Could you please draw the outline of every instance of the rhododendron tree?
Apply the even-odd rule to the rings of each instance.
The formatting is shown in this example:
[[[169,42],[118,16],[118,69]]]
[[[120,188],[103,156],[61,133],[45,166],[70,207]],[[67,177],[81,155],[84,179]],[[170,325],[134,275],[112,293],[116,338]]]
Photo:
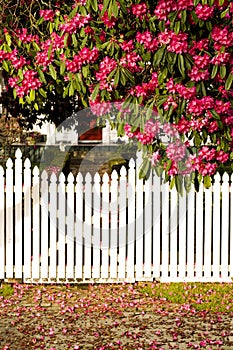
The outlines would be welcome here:
[[[116,117],[110,121],[117,127],[119,135],[126,133],[131,140],[136,140],[144,155],[141,176],[146,176],[150,167],[154,167],[158,174],[165,172],[165,180],[171,180],[171,185],[175,183],[179,192],[184,179],[186,184],[194,182],[197,190],[203,176],[206,187],[210,186],[210,178],[216,171],[230,163],[233,157],[233,92],[232,88],[233,74],[233,3],[229,0],[161,0],[157,1],[123,0],[76,0],[69,3],[61,1],[51,1],[47,6],[40,2],[40,7],[33,1],[33,16],[29,16],[30,21],[25,21],[25,11],[20,22],[20,11],[15,25],[6,25],[1,37],[0,61],[6,77],[7,96],[14,96],[23,113],[32,118],[42,113],[58,123],[66,116],[61,110],[65,105],[61,101],[70,104],[68,110],[80,110],[90,106],[96,116],[106,118],[110,114]],[[165,143],[160,136],[165,133],[169,138],[169,142]],[[21,8],[28,8],[28,1],[22,1]],[[9,23],[6,5],[5,22]],[[60,114],[56,109],[56,101],[60,107]]]

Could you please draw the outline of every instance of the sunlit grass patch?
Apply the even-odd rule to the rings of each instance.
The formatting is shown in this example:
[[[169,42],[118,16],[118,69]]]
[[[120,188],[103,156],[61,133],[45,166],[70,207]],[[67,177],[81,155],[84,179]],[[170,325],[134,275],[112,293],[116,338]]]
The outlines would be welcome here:
[[[215,312],[233,312],[233,285],[229,283],[160,283],[154,284],[150,283],[140,287],[140,291],[150,296],[158,299],[165,300],[171,303],[178,304],[188,304],[194,308],[199,311],[205,310],[207,311],[209,310]]]
[[[2,284],[0,287],[0,296],[3,296],[4,298],[10,296],[14,294],[14,288],[9,284]]]

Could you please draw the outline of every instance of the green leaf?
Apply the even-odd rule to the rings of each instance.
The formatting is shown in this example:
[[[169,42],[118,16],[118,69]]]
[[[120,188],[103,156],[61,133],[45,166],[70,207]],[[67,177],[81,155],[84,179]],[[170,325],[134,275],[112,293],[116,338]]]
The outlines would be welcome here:
[[[40,87],[39,92],[41,95],[42,96],[45,98],[47,98],[47,94],[45,90],[41,88]]]
[[[231,72],[226,80],[225,85],[225,89],[228,90],[230,89],[233,81],[233,75]]]
[[[65,61],[62,61],[61,65],[60,66],[60,75],[63,75],[65,71],[66,67],[66,65]]]
[[[117,68],[116,71],[116,73],[114,77],[114,87],[118,87],[117,86],[119,82],[119,79],[120,75],[119,68]]]
[[[30,90],[30,94],[29,97],[31,102],[35,100],[35,90]]]
[[[103,2],[103,6],[102,10],[100,14],[100,17],[102,17],[106,10],[109,4],[110,0],[104,0]]]
[[[180,30],[181,24],[181,22],[179,21],[177,21],[175,22],[174,31],[177,35],[178,34]]]
[[[125,86],[126,82],[126,77],[123,70],[121,70],[120,73],[120,81],[123,86]]]
[[[219,0],[219,5],[222,6],[224,4],[225,0]]]
[[[35,101],[33,108],[34,106],[35,110],[37,110],[38,112],[39,108],[39,107],[37,103]]]
[[[55,81],[57,78],[57,74],[55,69],[51,63],[49,66],[49,70],[50,74]]]
[[[118,16],[118,7],[116,1],[117,0],[113,0],[112,7],[112,12],[115,18],[119,17]]]
[[[97,84],[94,89],[91,96],[91,100],[94,101],[95,101],[98,95],[99,91],[99,85],[101,84]]]
[[[84,78],[88,78],[87,77],[89,73],[89,66],[83,66],[82,69],[82,73],[84,77]]]
[[[220,75],[223,80],[226,75],[226,66],[225,65],[221,65],[220,68]]]
[[[9,72],[9,68],[8,63],[4,60],[3,59],[2,65],[3,69],[7,72]]]
[[[75,48],[76,47],[77,47],[78,42],[77,41],[76,36],[73,32],[72,37],[72,42]]]
[[[221,120],[220,116],[214,109],[210,109],[212,110],[210,111],[214,119],[219,120]]]
[[[153,59],[153,66],[158,66],[161,61],[163,58],[165,51],[166,46],[164,44],[163,47],[156,51],[156,52]]]
[[[7,31],[5,34],[6,41],[9,47],[10,45],[11,47],[11,37],[9,33]]]
[[[45,83],[46,85],[47,82],[45,78],[44,74],[42,70],[38,69],[37,71],[41,82]]]
[[[73,96],[74,94],[74,86],[72,81],[71,80],[69,87],[69,96]]]
[[[178,175],[175,175],[175,184],[177,192],[182,196],[183,192],[182,183],[183,185],[182,177]]]
[[[210,188],[212,184],[211,179],[211,177],[207,175],[203,177],[205,178],[204,179],[203,184],[204,182],[204,187],[208,189],[209,188]]]
[[[149,159],[148,158],[144,158],[142,163],[139,169],[139,179],[148,179],[150,174],[151,168],[151,163]]]
[[[124,68],[124,72],[126,76],[130,81],[133,85],[135,85],[135,81],[134,77],[130,71],[126,68]]]
[[[90,0],[90,2],[91,6],[95,13],[96,12],[98,11],[98,4],[97,0]]]
[[[218,65],[214,65],[212,69],[211,78],[212,79],[215,77],[218,71]]]
[[[185,76],[185,69],[184,62],[184,58],[180,53],[178,56],[178,67],[180,72],[183,77]]]
[[[186,23],[187,15],[187,14],[186,10],[182,10],[184,11],[181,11],[181,21],[182,23]]]

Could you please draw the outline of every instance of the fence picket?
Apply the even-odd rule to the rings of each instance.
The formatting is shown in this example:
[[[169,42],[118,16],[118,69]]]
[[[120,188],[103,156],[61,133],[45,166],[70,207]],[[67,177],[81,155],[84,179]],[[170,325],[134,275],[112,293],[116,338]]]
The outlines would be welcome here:
[[[229,234],[229,177],[227,173],[224,173],[222,180],[223,180],[222,187],[222,225],[221,254],[221,274],[222,278],[224,278],[228,277],[228,269],[229,261],[228,263],[229,241],[228,242]]]
[[[110,278],[114,278],[113,279],[117,278],[117,253],[118,241],[117,237],[118,233],[117,230],[118,222],[117,224],[118,216],[118,175],[116,171],[117,170],[114,170],[111,175],[110,196],[111,196],[110,209]]]
[[[128,205],[128,212],[127,233],[126,231],[127,237],[127,250],[126,248],[127,259],[126,264],[127,262],[126,270],[127,268],[127,279],[133,281],[134,281],[135,265],[134,261],[135,259],[135,253],[134,255],[135,249],[135,202],[136,198],[135,183],[135,163],[134,159],[131,158],[129,162],[128,178],[127,189],[127,201],[126,208]]]
[[[202,279],[203,271],[203,263],[204,257],[203,252],[204,232],[204,218],[203,214],[204,210],[203,202],[204,198],[204,191],[203,184],[201,181],[200,185],[199,190],[196,194],[196,215],[195,219],[196,233],[196,241],[195,245],[196,259],[196,272],[195,277],[199,279]]]
[[[39,280],[40,276],[40,206],[39,185],[39,170],[37,166],[33,168],[32,199],[32,239],[33,237],[32,246],[32,278],[36,280]]]
[[[56,254],[57,248],[57,176],[53,172],[50,177],[49,192],[49,212],[50,224],[49,229],[50,227],[49,234],[49,278],[53,280],[54,279],[56,278],[57,273],[56,269],[57,263],[57,252]]]
[[[169,196],[169,184],[168,182],[164,184],[163,183],[162,192],[162,237],[161,235],[162,241],[162,270],[161,268],[162,274],[162,279],[166,280],[168,279],[169,263]]]
[[[66,203],[65,199],[66,195],[65,188],[65,177],[63,173],[62,172],[59,176],[58,191],[58,279],[62,279],[66,278],[65,256],[66,252],[65,246],[66,246],[65,238],[66,234],[66,224],[65,220],[66,216],[65,217],[66,212],[65,203]]]
[[[221,213],[220,212],[220,183],[221,179],[219,174],[218,174],[214,177],[213,198],[213,277],[218,278],[219,278],[220,268],[220,232],[221,234],[220,217]]]
[[[15,163],[15,263],[14,261],[15,267],[15,278],[22,278],[22,255],[23,249],[22,244],[23,242],[22,237],[23,233],[22,220],[22,204],[23,206],[22,199],[22,153],[19,148],[18,150],[17,148],[15,155],[16,156]]]
[[[10,157],[7,161],[6,166],[6,218],[6,278],[12,278],[14,277],[13,268],[13,262],[14,258],[13,253],[13,248],[14,250],[13,243],[14,240],[13,235],[14,235],[13,228],[13,163]]]
[[[137,178],[136,185],[136,228],[135,235],[136,243],[135,241],[136,247],[136,278],[139,279],[143,277],[143,251],[144,247],[143,243],[144,237],[143,239],[144,234],[143,230],[144,226],[144,205],[143,194],[144,190],[143,179],[139,179],[139,168],[142,162],[142,156],[140,151],[137,155],[136,165],[136,180]]]
[[[76,247],[75,266],[75,278],[80,279],[84,278],[83,277],[83,177],[81,173],[77,173],[79,174],[76,177],[76,228],[75,232],[76,234]]]
[[[67,233],[66,237],[67,249],[67,261],[66,276],[69,280],[74,278],[74,212],[75,214],[74,205],[74,177],[72,173],[71,172],[68,176],[67,193],[67,209],[66,207],[67,215]]]
[[[230,178],[231,182],[230,191],[230,249],[229,247],[230,255],[230,263],[229,270],[230,268],[229,276],[232,281],[233,275],[233,173]]]
[[[101,224],[100,219],[101,221],[100,214],[100,199],[101,195],[100,182],[101,181],[100,176],[97,172],[94,177],[93,194],[93,278],[98,279],[96,278],[100,278],[100,230]]]
[[[170,214],[170,277],[172,278],[176,278],[177,276],[177,229],[178,201],[177,192],[175,187],[174,186],[170,192],[171,194],[171,204],[170,209],[171,207]]]
[[[31,267],[32,247],[32,227],[31,206],[31,164],[29,159],[27,158],[24,163],[24,255],[24,281],[31,278]]]
[[[124,166],[120,169],[119,198],[119,256],[118,277],[122,279],[126,278],[126,243],[127,245],[126,238],[126,227],[127,229],[126,212],[127,195],[126,192],[126,176],[127,174],[126,169]]]
[[[106,279],[108,278],[109,258],[109,177],[107,173],[106,172],[103,176],[102,193],[102,240],[101,249],[102,253],[101,272],[101,278]]]
[[[154,173],[153,176],[153,195],[152,200],[153,206],[152,204],[153,212],[153,277],[155,278],[159,278],[160,276],[160,271],[161,257],[160,246],[161,240],[160,223],[162,210],[161,203],[161,178]]]
[[[46,171],[44,170],[41,175],[41,278],[47,280],[49,276],[48,249],[48,223],[49,219],[48,204],[48,175]]]
[[[144,250],[144,277],[147,278],[151,278],[152,270],[152,204],[152,172],[150,172],[150,175],[148,179],[145,183],[145,198],[144,219]]]
[[[209,278],[211,277],[211,254],[212,234],[212,193],[211,188],[208,189],[204,188],[205,206],[204,204],[205,215],[204,236],[204,277]]]
[[[186,198],[186,192],[184,192],[182,196],[179,197],[179,248],[179,256],[178,260],[179,264],[178,270],[179,268],[179,278],[185,279],[186,275],[186,222],[187,224],[186,215],[187,211]]]
[[[85,205],[84,210],[85,214],[84,223],[84,240],[85,238],[84,245],[84,279],[88,279],[92,277],[92,253],[92,241],[91,237],[92,233],[92,183],[92,178],[90,173],[87,173],[85,177]]]
[[[0,166],[0,279],[5,279],[5,189],[4,170],[2,166]]]
[[[187,192],[187,207],[188,205],[187,212],[187,277],[189,278],[193,278],[194,276],[194,242],[195,244],[194,235],[194,222],[195,224],[194,218],[195,212],[194,214],[195,209],[194,198],[194,190],[192,187],[189,192],[188,194]]]

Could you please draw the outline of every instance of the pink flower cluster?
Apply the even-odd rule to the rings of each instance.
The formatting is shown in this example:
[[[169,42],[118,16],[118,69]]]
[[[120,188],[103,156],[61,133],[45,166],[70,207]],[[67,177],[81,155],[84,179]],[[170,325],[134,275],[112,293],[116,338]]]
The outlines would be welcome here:
[[[65,23],[60,25],[59,28],[65,33],[67,33],[72,34],[77,32],[77,30],[85,26],[90,20],[91,19],[90,14],[83,16],[78,13],[71,19],[70,20],[67,16],[65,19],[66,19]]]
[[[184,160],[186,153],[186,146],[179,141],[181,140],[177,140],[173,143],[168,144],[168,145],[166,149],[166,154],[168,158],[175,162],[176,162]]]
[[[135,51],[131,51],[133,52],[126,53],[126,55],[121,58],[120,61],[120,65],[128,69],[133,73],[139,72],[143,70],[143,68],[138,65],[138,62],[141,62],[142,59],[141,58],[139,54],[138,55]]]
[[[117,62],[113,59],[107,56],[106,56],[100,64],[98,73],[97,71],[96,74],[96,78],[100,83],[100,90],[102,90],[106,89],[109,91],[111,91],[114,85],[114,79],[110,80],[112,81],[107,81],[108,76],[117,66]]]
[[[11,87],[16,89],[16,93],[19,98],[21,98],[28,94],[30,91],[31,90],[36,90],[41,87],[42,83],[41,82],[37,77],[37,73],[35,71],[31,70],[28,70],[24,72],[23,81],[22,79],[21,85],[18,85],[19,81],[18,78],[9,78],[8,82]]]
[[[196,82],[204,80],[208,80],[210,76],[209,72],[208,70],[204,70],[197,68],[199,67],[194,66],[190,72],[188,73],[191,81],[195,81]]]
[[[35,41],[37,44],[39,41],[39,36],[37,35],[28,34],[28,30],[25,28],[20,29],[22,30],[18,30],[16,31],[16,35],[21,42],[24,43],[29,43],[33,41]]]
[[[198,18],[205,21],[206,20],[212,17],[214,12],[214,7],[212,6],[206,5],[208,4],[203,5],[199,3],[196,7],[195,10],[195,12]]]
[[[101,18],[102,21],[104,22],[105,26],[109,28],[113,28],[116,24],[117,18],[112,15],[111,18],[109,18],[108,11],[105,11],[104,15]]]
[[[100,102],[100,99],[98,98],[94,101],[90,99],[89,103],[90,105],[91,110],[94,115],[101,116],[105,115],[110,112],[112,107],[111,103],[107,102]]]
[[[214,50],[220,51],[222,47],[223,46],[227,47],[225,48],[232,47],[233,43],[233,32],[228,29],[230,28],[226,26],[222,28],[215,26],[212,31],[211,34],[212,38],[215,42],[214,48],[216,49]]]
[[[72,61],[66,61],[66,66],[67,70],[73,73],[75,73],[81,69],[82,65],[89,63],[94,62],[97,60],[99,53],[98,49],[95,47],[92,49],[87,48],[89,47],[85,47],[81,49],[81,50],[76,56],[75,54]]]
[[[188,34],[181,31],[177,34],[174,32],[170,30],[165,29],[165,31],[160,33],[158,36],[158,39],[161,44],[165,44],[169,46],[167,46],[167,51],[171,52],[175,52],[176,54],[180,54],[184,53],[188,51]]]
[[[131,89],[130,93],[135,96],[139,97],[141,96],[146,97],[150,94],[154,92],[156,87],[158,86],[158,76],[156,72],[153,72],[152,75],[151,80],[147,83],[142,83],[142,85],[137,85],[133,88]]]
[[[44,10],[40,10],[39,14],[41,15],[39,16],[44,18],[44,20],[49,21],[51,21],[52,22],[54,18],[54,14],[55,15],[53,10],[46,9]]]
[[[209,109],[213,109],[214,107],[214,98],[209,96],[204,96],[206,97],[200,98],[202,99],[194,98],[188,103],[187,110],[188,113],[194,116],[200,116],[206,111]]]
[[[175,11],[190,10],[194,7],[193,0],[176,0],[178,1],[172,0],[163,1],[165,0],[159,0],[154,12],[154,13],[159,20],[168,20],[168,17],[171,12]]]
[[[148,31],[142,32],[144,33],[137,32],[136,37],[136,39],[139,43],[144,45],[145,49],[152,52],[156,50],[157,50],[159,43],[157,38],[154,38],[151,32],[147,30]]]
[[[143,19],[146,15],[148,11],[148,9],[146,3],[141,3],[137,4],[133,4],[131,8],[131,10],[134,16],[138,17],[139,19]]]
[[[175,85],[173,78],[170,78],[166,85],[167,90],[171,93],[176,93],[181,97],[189,100],[194,97],[196,96],[196,88],[195,86],[191,87],[187,87],[180,83],[176,83]]]

